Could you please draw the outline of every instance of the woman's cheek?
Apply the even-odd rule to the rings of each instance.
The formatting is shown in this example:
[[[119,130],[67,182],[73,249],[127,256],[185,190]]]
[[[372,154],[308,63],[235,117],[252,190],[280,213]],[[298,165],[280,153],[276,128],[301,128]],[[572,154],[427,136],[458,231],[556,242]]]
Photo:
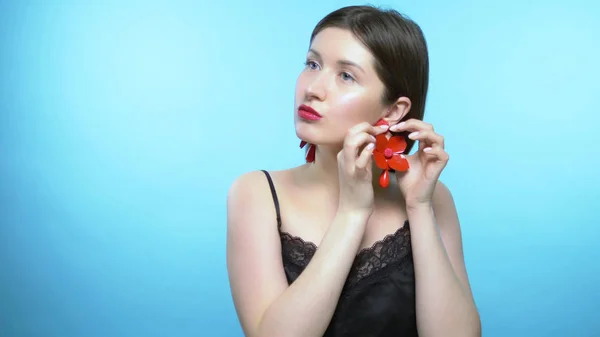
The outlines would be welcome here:
[[[365,120],[363,115],[367,112],[362,105],[364,104],[363,95],[360,93],[353,92],[351,93],[347,93],[340,97],[337,105],[336,110],[338,114],[342,114],[347,119],[354,121]]]

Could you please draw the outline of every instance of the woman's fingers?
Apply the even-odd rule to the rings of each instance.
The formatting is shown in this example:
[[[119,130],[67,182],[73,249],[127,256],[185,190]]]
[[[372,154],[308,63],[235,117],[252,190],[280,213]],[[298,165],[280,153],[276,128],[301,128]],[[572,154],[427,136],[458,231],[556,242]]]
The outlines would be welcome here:
[[[434,131],[433,125],[420,120],[414,119],[409,119],[409,120],[390,126],[389,130],[394,132],[411,131],[418,131],[427,130]]]
[[[417,119],[411,119],[404,122],[391,126],[389,131],[398,132],[410,132],[408,138],[419,142],[419,150],[422,150],[427,147],[440,147],[443,149],[445,146],[443,137],[435,132],[433,125]]]
[[[370,167],[372,159],[372,155],[375,148],[375,144],[373,143],[369,143],[362,151],[355,163],[356,168],[360,170],[368,169]]]
[[[422,131],[416,131],[408,135],[408,137],[413,140],[417,140],[422,143],[427,146],[444,148],[444,137],[430,130],[424,130]]]
[[[424,147],[423,151],[427,159],[434,160],[446,163],[449,159],[449,156],[447,152],[443,149],[439,147]]]
[[[346,138],[343,150],[345,163],[350,166],[354,164],[358,155],[359,149],[371,143],[375,144],[375,137],[365,132],[357,133]]]
[[[388,127],[386,126],[381,126],[375,127],[367,123],[361,123],[349,129],[344,141],[343,156],[347,165],[354,165],[360,150],[361,149],[368,144],[376,142],[375,136],[387,131]]]
[[[375,136],[386,131],[390,127],[386,126],[374,126],[369,124],[369,123],[364,122],[356,125],[349,129],[347,133],[346,138],[351,137],[354,135],[364,132],[365,132],[374,136]]]

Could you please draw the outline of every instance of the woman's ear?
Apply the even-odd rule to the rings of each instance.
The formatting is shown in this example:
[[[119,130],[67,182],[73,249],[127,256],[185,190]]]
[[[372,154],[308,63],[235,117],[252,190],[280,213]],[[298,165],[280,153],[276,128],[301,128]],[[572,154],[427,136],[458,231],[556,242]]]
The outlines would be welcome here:
[[[391,125],[397,124],[407,115],[410,110],[411,106],[411,100],[407,97],[400,97],[394,104],[390,105],[388,109],[383,118]]]

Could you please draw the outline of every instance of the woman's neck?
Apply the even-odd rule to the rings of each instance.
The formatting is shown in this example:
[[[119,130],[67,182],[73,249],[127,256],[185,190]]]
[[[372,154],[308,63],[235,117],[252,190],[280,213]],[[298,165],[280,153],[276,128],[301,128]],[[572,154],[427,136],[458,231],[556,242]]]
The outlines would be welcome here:
[[[339,190],[339,171],[337,159],[337,156],[341,148],[336,148],[328,146],[317,146],[316,150],[315,161],[308,166],[311,173],[311,178],[320,184],[329,188],[333,188],[335,190]]]
[[[331,196],[338,197],[339,189],[339,169],[337,157],[341,149],[327,146],[318,146],[316,149],[315,161],[306,165],[306,177],[311,183],[315,183],[328,190]],[[392,190],[396,186],[395,182],[391,181],[389,188],[383,188],[379,186],[379,181],[380,171],[373,163],[372,172],[372,182],[376,198],[388,198],[395,194]],[[391,175],[390,180],[394,180],[394,175],[390,173]]]

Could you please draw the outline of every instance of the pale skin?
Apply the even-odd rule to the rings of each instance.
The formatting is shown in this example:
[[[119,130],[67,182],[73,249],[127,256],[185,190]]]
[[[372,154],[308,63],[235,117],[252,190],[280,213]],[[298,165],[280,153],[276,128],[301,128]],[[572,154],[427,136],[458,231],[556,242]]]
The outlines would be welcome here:
[[[239,177],[232,185],[228,195],[227,262],[233,299],[244,333],[251,337],[274,336],[322,336],[331,319],[351,265],[358,251],[393,233],[408,219],[410,223],[416,286],[417,325],[420,337],[481,336],[481,325],[470,287],[464,260],[460,224],[451,193],[438,179],[449,158],[444,149],[444,140],[430,124],[417,120],[399,123],[410,109],[410,99],[401,96],[394,104],[382,105],[380,98],[384,88],[373,67],[373,56],[349,31],[329,27],[316,36],[307,55],[307,66],[298,77],[295,105],[308,104],[324,116],[320,121],[310,122],[296,118],[296,133],[302,139],[318,145],[315,162],[287,170],[272,172],[281,207],[282,230],[317,244],[319,248],[306,268],[292,285],[288,285],[283,268],[280,242],[272,197],[263,172],[251,172]],[[388,127],[372,127],[381,117],[388,122],[392,131],[412,131],[411,138],[417,140],[418,148],[414,154],[407,156],[411,166],[408,172],[397,174],[386,190],[377,185],[379,171],[372,163],[374,136],[388,131]]]

